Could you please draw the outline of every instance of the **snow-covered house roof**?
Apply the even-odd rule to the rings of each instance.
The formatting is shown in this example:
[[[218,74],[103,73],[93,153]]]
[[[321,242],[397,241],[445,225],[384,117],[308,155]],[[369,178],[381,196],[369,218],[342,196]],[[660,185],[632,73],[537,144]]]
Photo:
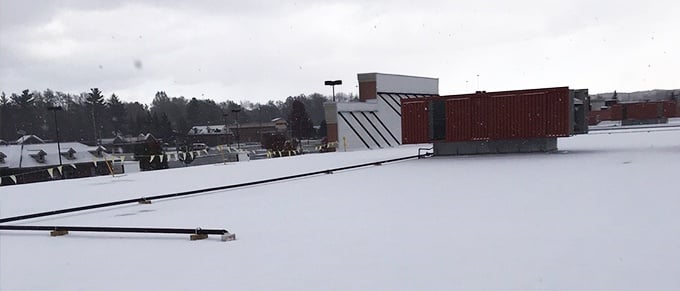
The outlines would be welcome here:
[[[101,139],[101,143],[105,145],[112,145],[130,143],[135,143],[149,141],[157,141],[157,140],[154,135],[150,133],[144,134],[140,134],[136,136],[127,136],[125,137],[118,135],[112,138],[103,138]]]
[[[57,143],[29,144],[20,145],[0,145],[0,153],[5,156],[1,160],[0,166],[12,168],[25,168],[54,166],[59,165],[59,156],[61,153],[62,159],[62,164],[66,164],[87,163],[105,158],[109,159],[112,157],[105,152],[106,148],[99,146],[88,146],[84,144],[76,142],[66,142],[60,143],[61,151],[59,154]]]
[[[117,144],[126,143],[127,141],[125,138],[119,135],[114,136],[116,137],[110,138],[102,138],[101,141],[102,144]]]
[[[217,135],[232,134],[231,130],[224,125],[204,125],[202,126],[195,126],[191,128],[187,134],[190,135]]]
[[[273,126],[278,129],[280,130],[284,130],[286,129],[288,124],[286,120],[282,118],[274,118],[276,119],[272,119]]]
[[[272,127],[281,130],[285,130],[287,126],[287,121],[281,118],[276,118],[268,122],[255,122],[236,124],[226,126],[224,125],[209,125],[195,126],[191,128],[187,134],[190,135],[224,135],[226,130],[226,134],[233,134],[234,130],[238,128],[257,128]]]
[[[137,137],[137,141],[147,141],[152,140],[150,141],[155,141],[157,140],[154,135],[150,134],[152,133],[142,134],[140,133]]]
[[[18,139],[17,138],[16,144],[34,144],[45,143],[45,141],[39,137],[35,135],[25,135]]]

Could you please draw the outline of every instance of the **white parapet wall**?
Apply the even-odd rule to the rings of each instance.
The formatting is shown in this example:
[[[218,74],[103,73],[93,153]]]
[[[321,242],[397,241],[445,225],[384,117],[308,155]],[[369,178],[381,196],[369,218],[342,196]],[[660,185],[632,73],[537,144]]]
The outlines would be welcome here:
[[[411,76],[390,74],[374,73],[370,73],[366,74],[359,74],[367,77],[371,75],[375,75],[376,85],[376,92],[402,93],[425,94],[438,94],[438,79],[434,78]]]

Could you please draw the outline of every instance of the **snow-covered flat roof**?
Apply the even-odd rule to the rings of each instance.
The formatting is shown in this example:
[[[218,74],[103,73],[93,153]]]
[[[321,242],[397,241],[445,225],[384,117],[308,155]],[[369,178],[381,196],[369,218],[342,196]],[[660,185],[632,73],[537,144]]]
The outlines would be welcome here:
[[[674,290],[679,289],[680,199],[677,180],[669,178],[680,170],[680,131],[664,130],[645,132],[616,131],[559,139],[559,153],[439,157],[407,161],[246,188],[212,192],[188,197],[24,221],[13,224],[50,225],[225,228],[236,235],[237,241],[222,242],[217,239],[193,241],[182,235],[151,235],[76,233],[54,238],[47,234],[0,230],[0,290],[136,290],[141,289],[186,290],[196,289],[277,290]],[[114,178],[107,176],[2,187],[0,191],[0,218],[61,208],[224,185],[417,154],[418,145],[391,149],[331,153],[137,173]]]

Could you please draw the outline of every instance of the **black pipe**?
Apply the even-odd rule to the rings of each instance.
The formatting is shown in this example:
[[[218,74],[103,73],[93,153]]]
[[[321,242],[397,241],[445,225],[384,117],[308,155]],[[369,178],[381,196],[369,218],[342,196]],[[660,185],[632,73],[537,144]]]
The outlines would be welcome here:
[[[17,230],[40,231],[52,231],[97,232],[131,233],[153,233],[176,234],[195,234],[218,235],[228,234],[229,232],[223,229],[205,229],[199,228],[193,229],[171,228],[154,228],[132,227],[98,227],[76,226],[36,226],[14,225],[0,225],[0,230]]]
[[[10,217],[0,219],[0,223],[10,222],[35,218],[88,210],[127,204],[143,202],[154,200],[178,197],[213,191],[224,190],[250,186],[300,178],[310,176],[330,173],[338,171],[346,170],[370,166],[380,163],[387,163],[410,159],[419,158],[420,154],[415,156],[410,156],[381,161],[342,167],[293,175],[236,184],[214,187],[200,189],[161,195],[116,201],[70,208],[63,209]]]

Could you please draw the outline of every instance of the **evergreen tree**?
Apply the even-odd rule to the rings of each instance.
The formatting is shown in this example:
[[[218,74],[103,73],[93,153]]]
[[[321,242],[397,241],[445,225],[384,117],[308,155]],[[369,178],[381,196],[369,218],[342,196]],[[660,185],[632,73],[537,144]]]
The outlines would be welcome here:
[[[98,132],[102,129],[97,127],[97,114],[100,108],[104,102],[104,98],[101,91],[97,88],[91,88],[91,92],[87,95],[86,99],[86,103],[91,111],[91,115],[93,127],[93,137],[95,142],[99,144],[98,137]]]
[[[106,103],[107,108],[109,113],[111,117],[112,127],[112,131],[119,133],[123,133],[126,128],[126,112],[124,104],[120,100],[115,94],[112,94],[108,101]]]
[[[15,124],[11,122],[12,115],[11,117],[11,105],[4,91],[0,96],[0,139],[8,140],[11,136],[8,134],[12,132],[12,128]]]
[[[144,128],[146,108],[145,106],[137,102],[133,103],[125,103],[125,104],[127,131],[130,135],[136,136],[142,133],[147,133],[149,132],[144,132]]]
[[[9,100],[6,95],[4,91],[2,91],[0,95],[0,105],[4,105],[8,104]]]
[[[14,127],[13,132],[18,132],[18,130],[22,130],[29,134],[38,134],[37,129],[40,127],[35,123],[34,108],[34,98],[33,94],[27,89],[23,90],[21,95],[17,95],[13,93],[10,97],[15,106],[8,111],[12,112],[16,112],[13,117],[15,129]]]
[[[162,138],[169,138],[173,136],[173,129],[170,121],[167,115],[163,112],[162,112],[158,121],[157,136],[155,137]]]
[[[24,89],[26,90],[23,90],[21,95],[12,94],[12,96],[10,97],[15,104],[22,108],[24,108],[28,107],[32,105],[34,100],[33,95],[33,93],[30,93],[29,89]]]
[[[191,127],[201,125],[201,122],[200,113],[201,115],[199,102],[196,98],[192,98],[187,105],[186,110],[187,121],[189,126]]]
[[[296,98],[292,103],[292,107],[291,112],[288,118],[288,122],[291,128],[291,132],[292,136],[298,139],[306,138],[312,136],[313,130],[313,125],[305,108],[305,106],[299,99],[301,98]]]
[[[97,88],[91,88],[91,92],[87,94],[86,101],[86,103],[90,105],[90,106],[94,106],[103,105],[104,103],[104,96],[103,96],[101,91]]]

